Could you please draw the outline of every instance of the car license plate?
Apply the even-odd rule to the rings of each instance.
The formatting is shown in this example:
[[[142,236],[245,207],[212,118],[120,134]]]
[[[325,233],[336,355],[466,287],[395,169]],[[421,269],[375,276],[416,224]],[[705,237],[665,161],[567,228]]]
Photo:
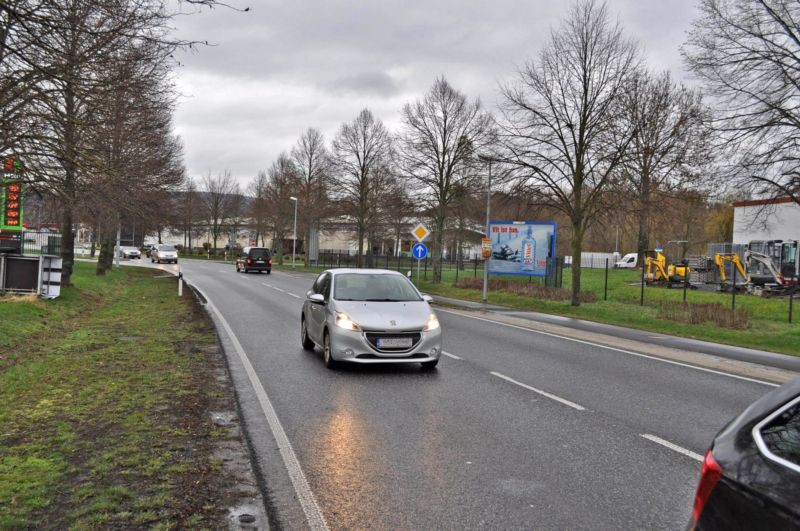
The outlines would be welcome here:
[[[412,338],[408,337],[397,337],[391,338],[378,338],[377,343],[377,348],[410,348],[413,343]]]
[[[262,264],[265,262],[262,260],[256,260],[256,263],[258,264]]]

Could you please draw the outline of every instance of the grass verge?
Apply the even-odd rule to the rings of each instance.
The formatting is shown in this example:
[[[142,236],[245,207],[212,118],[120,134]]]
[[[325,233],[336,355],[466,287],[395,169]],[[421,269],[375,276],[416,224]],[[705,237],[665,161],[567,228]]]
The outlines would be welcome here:
[[[62,297],[51,301],[15,296],[0,296],[0,319],[5,331],[0,337],[0,529],[35,528],[123,528],[226,527],[233,479],[227,475],[214,451],[231,434],[213,423],[208,412],[235,409],[230,390],[219,380],[224,361],[217,355],[214,330],[201,308],[189,297],[178,298],[175,278],[153,278],[153,271],[135,268],[114,269],[105,277],[94,276],[94,264],[76,262],[72,287],[62,289]]]

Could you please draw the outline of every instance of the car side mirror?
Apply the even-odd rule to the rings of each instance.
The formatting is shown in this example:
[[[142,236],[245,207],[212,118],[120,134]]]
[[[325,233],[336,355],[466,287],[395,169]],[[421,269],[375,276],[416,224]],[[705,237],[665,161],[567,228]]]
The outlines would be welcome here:
[[[321,304],[325,302],[324,296],[321,294],[308,292],[310,293],[307,296],[310,302],[315,303]]]
[[[425,294],[424,295],[423,293],[422,298],[425,302],[432,303],[434,299],[433,298],[432,296]]]

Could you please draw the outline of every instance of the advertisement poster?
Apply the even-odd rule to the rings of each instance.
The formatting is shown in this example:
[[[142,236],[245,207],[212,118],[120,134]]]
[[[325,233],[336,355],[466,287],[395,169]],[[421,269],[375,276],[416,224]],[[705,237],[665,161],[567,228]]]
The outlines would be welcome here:
[[[552,222],[523,222],[491,221],[489,225],[491,241],[491,257],[488,261],[489,274],[504,274],[542,277],[546,276],[548,259],[555,255],[555,244],[556,224]]]

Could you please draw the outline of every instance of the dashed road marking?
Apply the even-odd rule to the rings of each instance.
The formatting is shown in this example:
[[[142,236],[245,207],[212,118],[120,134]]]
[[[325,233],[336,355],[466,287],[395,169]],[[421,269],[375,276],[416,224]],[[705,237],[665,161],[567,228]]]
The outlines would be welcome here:
[[[580,411],[584,411],[587,409],[580,405],[542,390],[533,387],[513,379],[500,373],[492,371],[490,374],[505,380],[519,386],[551,399]]]
[[[727,377],[772,387],[780,387],[780,384],[765,381],[720,371],[712,369],[666,359],[628,350],[617,348],[602,344],[561,335],[502,322],[445,310],[437,308],[437,312],[448,313],[460,316],[517,329],[529,332],[596,347],[668,364],[674,365]]]
[[[453,354],[443,351],[442,350],[442,354],[453,359],[460,360],[462,360],[462,358]]]
[[[666,440],[651,434],[640,434],[642,437],[658,444],[702,463],[704,460],[703,456],[679,446]]]

